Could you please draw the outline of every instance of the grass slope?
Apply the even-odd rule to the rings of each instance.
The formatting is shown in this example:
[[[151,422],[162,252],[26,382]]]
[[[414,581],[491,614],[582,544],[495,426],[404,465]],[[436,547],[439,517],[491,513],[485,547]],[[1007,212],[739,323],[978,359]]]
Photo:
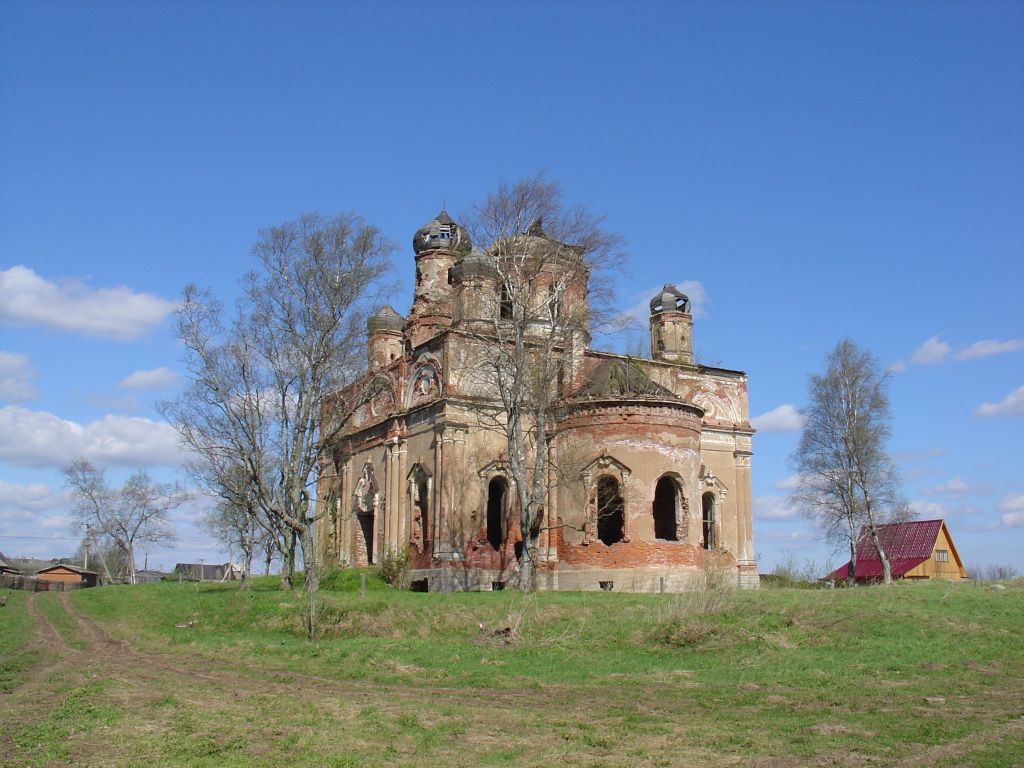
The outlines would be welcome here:
[[[309,605],[303,595],[279,592],[275,580],[257,580],[246,593],[231,585],[164,584],[85,590],[72,595],[74,605],[152,659],[189,660],[211,676],[206,683],[155,667],[144,685],[108,680],[74,689],[90,696],[120,751],[99,750],[104,765],[426,765],[547,765],[553,760],[581,766],[772,765],[900,765],[918,759],[921,765],[1012,766],[1024,764],[1024,749],[1016,723],[1024,714],[1024,588],[997,591],[972,585],[917,584],[835,591],[774,590],[666,595],[566,593],[525,596],[512,592],[440,595],[391,591],[370,577],[365,596],[358,592],[358,572],[333,575],[317,606],[319,641],[305,639]],[[54,755],[42,736],[32,755]],[[67,624],[54,620],[67,640]]]

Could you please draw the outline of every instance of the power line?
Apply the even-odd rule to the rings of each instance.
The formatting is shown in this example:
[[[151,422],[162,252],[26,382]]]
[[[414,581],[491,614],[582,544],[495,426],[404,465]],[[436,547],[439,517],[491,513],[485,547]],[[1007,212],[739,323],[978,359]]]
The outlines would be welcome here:
[[[80,538],[54,537],[46,537],[34,536],[16,535],[0,534],[0,539],[28,539],[37,540],[60,541],[80,541]]]

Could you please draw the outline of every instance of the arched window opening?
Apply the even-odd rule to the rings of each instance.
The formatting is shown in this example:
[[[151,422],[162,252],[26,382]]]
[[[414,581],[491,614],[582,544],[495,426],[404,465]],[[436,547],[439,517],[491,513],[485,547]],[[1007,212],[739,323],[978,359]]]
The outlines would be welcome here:
[[[508,486],[504,478],[496,477],[488,483],[488,494],[486,528],[486,536],[493,549],[500,550],[505,538],[507,501],[508,495]]]
[[[449,286],[453,284],[453,271],[450,267],[447,271],[447,283]]]
[[[363,541],[361,543],[364,551],[366,564],[370,564],[374,563],[374,514],[361,514],[357,516]],[[363,559],[357,557],[357,565]]]
[[[548,307],[551,320],[554,324],[560,317],[561,311],[561,287],[553,285],[549,287]]]
[[[419,511],[420,541],[425,544],[429,539],[429,526],[428,522],[429,506],[429,491],[426,477],[421,476],[417,481],[417,494],[416,505]]]
[[[603,476],[598,480],[597,495],[597,529],[598,537],[605,545],[610,546],[624,539],[624,501],[621,494],[619,483],[614,477]]]
[[[709,550],[716,548],[718,546],[716,529],[716,502],[715,495],[709,492],[702,495],[702,519],[703,545],[704,549]]]
[[[664,476],[657,481],[652,508],[654,523],[655,539],[674,541],[678,540],[677,529],[677,523],[679,508],[679,491],[676,481],[668,476]]]
[[[500,289],[499,308],[499,318],[503,320],[509,320],[513,318],[513,309],[512,298],[507,283],[503,282]]]

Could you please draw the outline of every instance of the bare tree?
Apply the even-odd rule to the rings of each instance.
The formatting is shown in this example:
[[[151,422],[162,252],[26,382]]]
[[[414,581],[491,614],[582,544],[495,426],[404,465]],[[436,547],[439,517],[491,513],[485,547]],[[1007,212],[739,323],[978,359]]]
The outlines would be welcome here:
[[[145,470],[136,472],[119,488],[111,488],[107,483],[104,472],[83,459],[77,459],[63,471],[74,502],[73,510],[78,519],[79,527],[90,529],[94,536],[111,541],[123,555],[126,562],[127,581],[132,584],[137,583],[134,553],[137,544],[167,544],[175,538],[168,513],[189,499],[191,495],[176,485],[156,483]]]
[[[622,257],[622,239],[604,229],[603,220],[580,207],[565,207],[558,185],[538,176],[500,187],[466,217],[466,227],[473,242],[488,245],[485,250],[466,258],[479,260],[493,275],[498,288],[493,305],[477,332],[488,347],[479,371],[487,388],[499,395],[501,408],[489,414],[495,427],[503,432],[506,441],[509,470],[517,501],[520,533],[523,545],[519,569],[519,587],[527,592],[535,590],[539,537],[545,526],[545,505],[551,479],[549,456],[556,405],[590,341],[590,330],[610,318],[605,272],[613,261]]]
[[[877,359],[848,339],[842,339],[827,357],[825,374],[811,375],[809,383],[809,404],[804,413],[805,423],[799,444],[792,458],[801,481],[793,496],[806,514],[820,526],[831,539],[848,547],[851,554],[847,580],[853,584],[857,559],[856,546],[860,528],[865,527],[882,564],[884,583],[891,583],[890,563],[878,534],[878,526],[898,516],[905,519],[908,509],[898,497],[898,476],[886,450],[890,418],[886,376]]]
[[[177,427],[183,441],[214,478],[238,467],[269,527],[285,530],[290,543],[285,549],[284,588],[293,586],[295,541],[301,549],[310,594],[318,588],[313,528],[317,517],[309,488],[332,440],[360,402],[344,402],[336,393],[327,409],[324,400],[350,382],[362,367],[366,301],[379,285],[393,247],[378,230],[349,213],[330,219],[311,214],[263,231],[252,250],[259,268],[243,277],[243,292],[230,325],[225,327],[222,307],[209,293],[189,285],[178,313],[178,333],[184,344],[189,383],[176,401],[162,404],[162,414]]]

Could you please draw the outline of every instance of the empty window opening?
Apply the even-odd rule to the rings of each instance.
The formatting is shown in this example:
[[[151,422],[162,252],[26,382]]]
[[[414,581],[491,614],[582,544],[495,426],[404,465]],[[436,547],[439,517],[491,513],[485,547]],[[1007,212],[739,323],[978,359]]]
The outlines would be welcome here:
[[[605,545],[610,546],[624,539],[624,501],[621,495],[618,480],[608,476],[604,476],[599,479],[597,493],[597,512],[598,516],[597,525],[598,537]]]
[[[517,562],[521,562],[523,556],[524,550],[524,543],[521,541],[519,541],[514,544],[514,555],[517,561]]]
[[[369,514],[363,514],[357,515],[365,547],[366,564],[370,564],[374,563],[374,549],[373,545],[374,539],[374,516],[372,512]]]
[[[654,530],[656,539],[675,541],[678,540],[677,531],[677,518],[679,506],[678,502],[679,492],[676,482],[671,477],[665,476],[658,480],[656,485],[653,506]]]
[[[716,529],[716,523],[715,496],[711,493],[705,493],[702,498],[702,509],[703,513],[702,517],[703,549],[710,550],[716,548],[718,545]]]
[[[492,581],[492,591],[500,591],[505,590],[506,582],[502,581]]]
[[[428,517],[429,510],[428,485],[426,477],[421,476],[418,480],[416,486],[417,495],[416,504],[419,511],[419,518],[420,532],[421,536],[420,541],[425,544],[430,539]]]
[[[503,283],[500,290],[499,309],[499,318],[505,320],[509,320],[513,318],[513,308],[511,294],[507,284]]]
[[[552,322],[555,322],[559,319],[561,311],[561,292],[560,287],[552,285],[549,289],[548,306],[549,311]]]
[[[415,285],[418,286],[422,283],[423,278],[421,269],[417,266],[415,273]]]
[[[421,592],[425,593],[429,591],[429,579],[421,579],[419,580],[414,580],[410,582],[410,591],[415,592]]]
[[[448,268],[447,273],[447,283],[449,286],[453,284],[453,270]]]
[[[599,588],[603,591],[608,592],[613,591],[614,585],[614,581],[599,581]]]
[[[489,482],[486,527],[487,539],[493,549],[499,550],[505,539],[506,517],[508,490],[507,484],[503,478],[495,477]]]
[[[936,562],[948,562],[948,551],[946,550],[937,549],[935,552],[935,558]]]

